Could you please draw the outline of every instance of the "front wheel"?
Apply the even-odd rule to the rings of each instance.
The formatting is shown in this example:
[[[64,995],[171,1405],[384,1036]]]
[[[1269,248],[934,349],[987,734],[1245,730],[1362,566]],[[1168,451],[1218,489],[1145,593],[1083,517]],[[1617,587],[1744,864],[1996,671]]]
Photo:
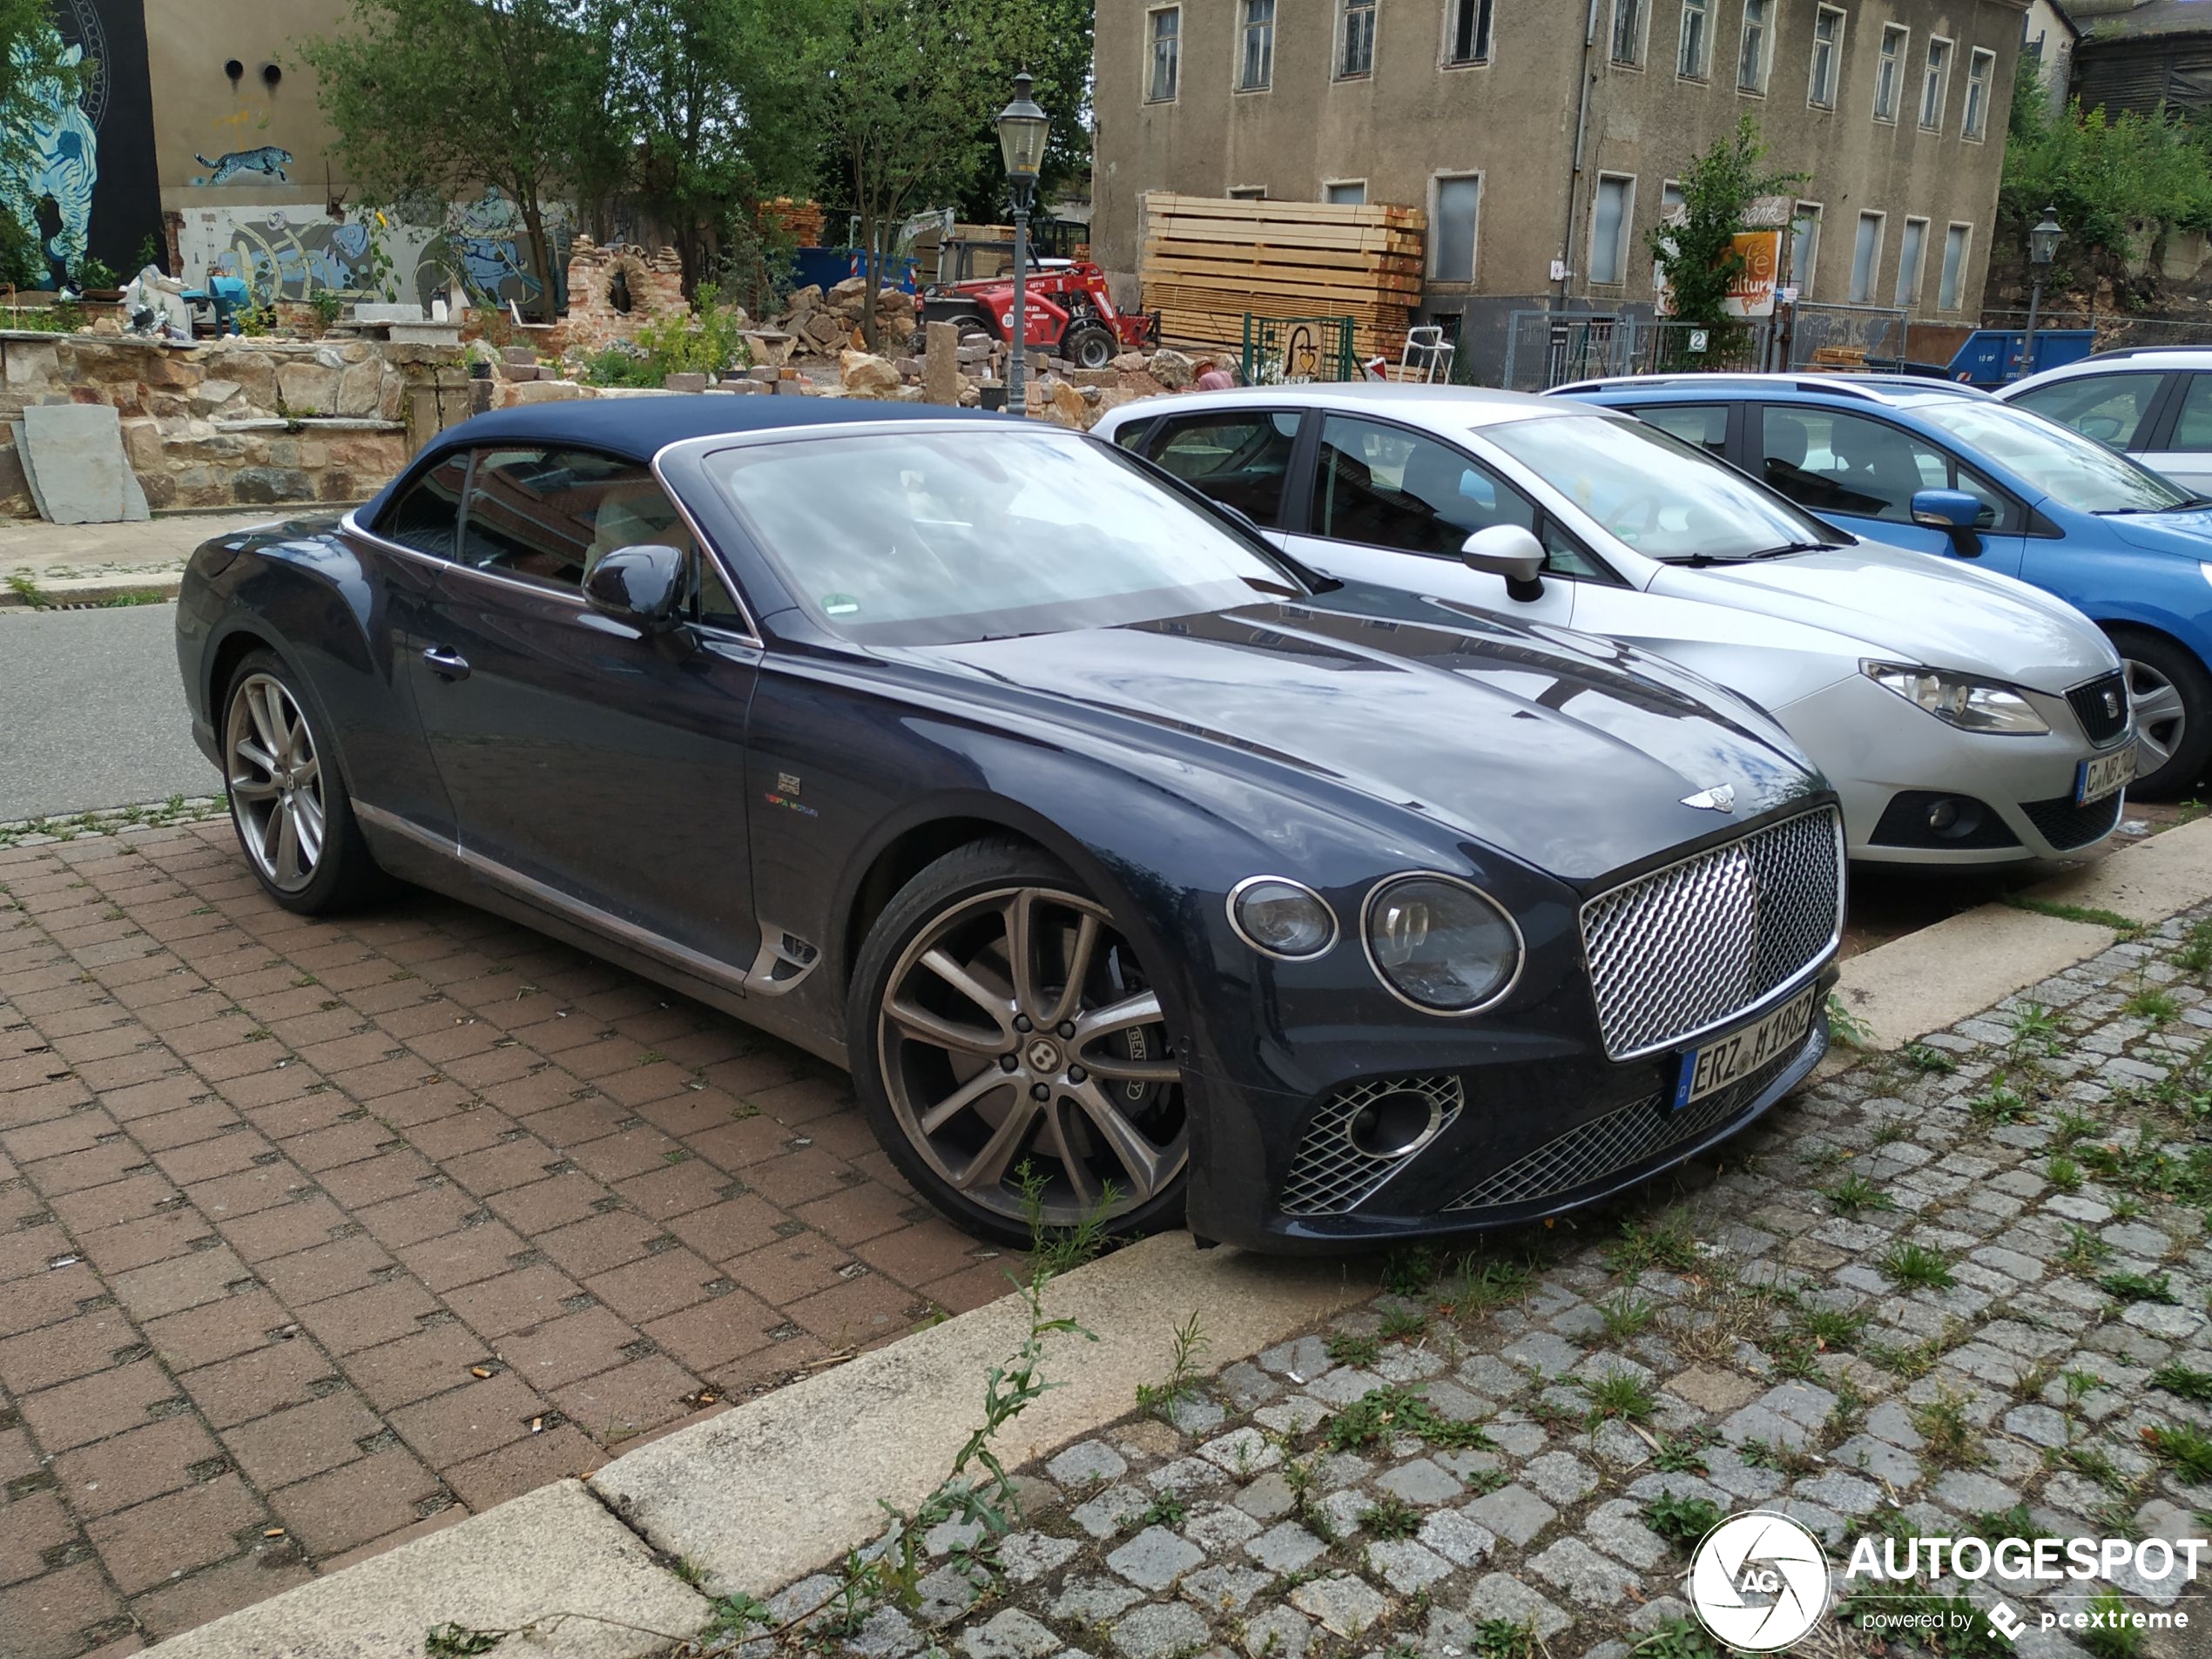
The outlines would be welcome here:
[[[233,675],[226,697],[222,750],[230,811],[241,848],[263,889],[282,907],[301,914],[318,914],[354,903],[374,889],[381,875],[360,833],[332,745],[312,717],[291,669],[272,651],[250,652]]]
[[[1021,842],[991,840],[955,850],[927,867],[895,896],[870,932],[859,958],[850,1001],[849,1051],[859,1095],[879,1138],[901,1170],[935,1206],[968,1231],[1002,1243],[1029,1243],[1031,1217],[1055,1228],[1096,1221],[1117,1234],[1138,1234],[1180,1224],[1187,1179],[1189,1138],[1184,1093],[1158,995],[1115,920],[1056,860]]]
[[[1092,325],[1074,329],[1063,342],[1061,355],[1077,367],[1090,370],[1103,369],[1109,366],[1121,351],[1120,342],[1111,332],[1103,327]]]
[[[2130,631],[2114,633],[2114,644],[2121,655],[2137,735],[2139,770],[2128,792],[2144,799],[2176,799],[2191,793],[2212,758],[2212,676],[2192,651],[2162,637]]]

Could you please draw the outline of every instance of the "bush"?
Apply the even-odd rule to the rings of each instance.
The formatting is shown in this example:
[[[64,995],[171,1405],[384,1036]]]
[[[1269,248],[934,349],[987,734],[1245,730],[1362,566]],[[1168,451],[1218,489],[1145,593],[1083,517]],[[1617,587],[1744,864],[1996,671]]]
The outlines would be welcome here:
[[[2015,232],[2039,220],[2046,206],[2053,206],[2069,239],[2060,253],[2101,249],[2123,260],[2141,253],[2134,221],[2148,221],[2184,230],[2212,229],[2212,141],[2188,124],[2163,114],[2108,113],[2103,107],[2085,113],[2078,99],[2055,112],[2040,98],[2015,93],[2000,199],[2000,219]],[[2033,78],[2022,77],[2022,84],[2033,88]]]
[[[586,375],[595,385],[658,388],[671,373],[702,373],[718,375],[750,367],[750,350],[741,336],[748,320],[741,307],[722,304],[718,286],[702,282],[691,313],[667,315],[640,326],[634,347],[615,346],[592,358]]]

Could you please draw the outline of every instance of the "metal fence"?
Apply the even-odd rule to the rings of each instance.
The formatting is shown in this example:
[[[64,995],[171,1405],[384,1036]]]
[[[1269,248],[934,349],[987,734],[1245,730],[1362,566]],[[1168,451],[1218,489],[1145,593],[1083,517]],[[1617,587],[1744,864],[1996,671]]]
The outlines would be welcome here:
[[[1540,391],[1576,381],[1633,374],[1757,371],[1774,361],[1774,337],[1770,321],[1757,319],[1718,329],[1674,319],[1628,316],[1586,316],[1522,309],[1509,314],[1501,385],[1509,390]]]
[[[1353,347],[1353,320],[1350,317],[1271,318],[1244,314],[1241,367],[1244,383],[1249,385],[1352,380],[1361,377]]]
[[[2137,317],[2123,313],[2106,311],[2092,313],[2040,311],[2037,315],[2037,330],[2094,330],[2094,349],[2101,352],[2132,347],[2212,346],[2212,320],[2189,320]],[[1986,328],[2021,330],[2027,323],[2025,309],[1992,309],[1982,311],[1979,326]]]
[[[1910,317],[1906,309],[1862,305],[1801,302],[1791,310],[1786,327],[1788,370],[1824,364],[1846,367],[1870,359],[1899,364],[1910,359]]]

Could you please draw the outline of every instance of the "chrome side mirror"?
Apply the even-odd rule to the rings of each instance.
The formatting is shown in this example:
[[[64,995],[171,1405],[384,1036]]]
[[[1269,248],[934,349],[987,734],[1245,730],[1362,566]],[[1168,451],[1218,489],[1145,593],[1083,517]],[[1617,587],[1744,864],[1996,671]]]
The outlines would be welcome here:
[[[1521,602],[1533,601],[1542,594],[1541,577],[1546,555],[1542,545],[1530,530],[1518,525],[1494,525],[1468,536],[1460,553],[1463,563],[1471,570],[1505,577],[1509,597]]]

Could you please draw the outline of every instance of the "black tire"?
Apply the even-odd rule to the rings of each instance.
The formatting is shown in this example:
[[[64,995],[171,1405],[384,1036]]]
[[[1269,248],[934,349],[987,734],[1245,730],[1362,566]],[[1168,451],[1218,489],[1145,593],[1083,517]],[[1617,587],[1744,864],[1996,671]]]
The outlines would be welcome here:
[[[2138,705],[2139,765],[2145,767],[2129,786],[2129,794],[2147,800],[2175,800],[2193,794],[2212,757],[2212,673],[2194,652],[2165,636],[2131,629],[2109,630],[2128,682],[2131,702]]]
[[[924,868],[894,897],[871,928],[858,956],[848,1004],[848,1053],[858,1096],[881,1145],[914,1187],[959,1227],[998,1243],[1026,1246],[1032,1236],[1018,1172],[1042,1181],[1042,1220],[1055,1228],[1093,1217],[1115,1236],[1136,1236],[1181,1224],[1188,1178],[1189,1136],[1183,1085],[1174,1069],[1163,1021],[1139,1020],[1132,1011],[1157,1002],[1112,917],[1061,862],[1025,841],[991,839],[955,849]],[[1008,968],[1019,906],[1033,966],[1018,988]],[[948,959],[983,997],[961,993],[922,959]],[[1128,1182],[1117,1204],[1100,1203],[1116,1170]],[[963,1102],[930,1130],[920,1120],[959,1096]],[[915,1022],[964,1039],[952,1043],[916,1033]],[[1149,1167],[1151,1190],[1137,1197]]]
[[[1110,331],[1102,326],[1093,324],[1072,329],[1062,341],[1060,355],[1077,367],[1087,369],[1100,369],[1109,367],[1122,350],[1121,343]]]
[[[283,907],[301,914],[319,915],[354,907],[382,891],[388,880],[369,853],[351,806],[334,739],[292,669],[273,651],[260,648],[239,663],[225,689],[216,723],[233,826],[246,863],[266,894]]]
[[[956,340],[972,333],[982,333],[995,338],[1002,338],[1002,331],[993,325],[991,321],[979,314],[962,314],[946,319],[955,329]]]

